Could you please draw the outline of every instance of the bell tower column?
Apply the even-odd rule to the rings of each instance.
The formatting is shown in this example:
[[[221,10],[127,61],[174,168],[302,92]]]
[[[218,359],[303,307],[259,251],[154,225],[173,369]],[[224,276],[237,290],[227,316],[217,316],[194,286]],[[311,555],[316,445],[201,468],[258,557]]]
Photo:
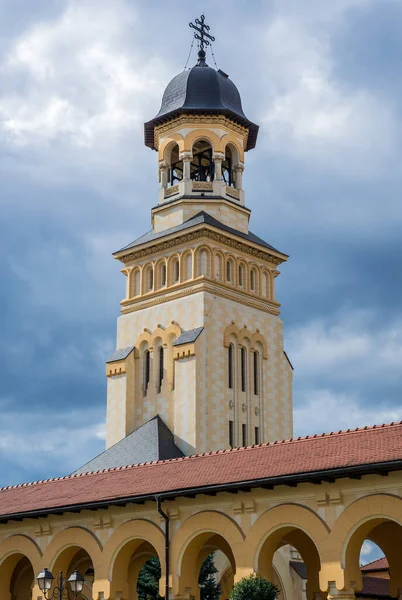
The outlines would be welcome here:
[[[127,296],[121,302],[121,315],[118,321],[117,349],[108,363],[108,444],[114,443],[158,416],[174,437],[174,443],[185,454],[218,450],[234,445],[250,444],[292,437],[292,368],[284,352],[280,306],[274,295],[274,278],[287,256],[249,231],[250,210],[245,204],[243,185],[245,153],[255,147],[259,127],[244,115],[239,91],[227,74],[207,65],[205,48],[212,39],[202,18],[195,29],[201,41],[197,64],[177,75],[167,86],[160,109],[155,118],[145,124],[145,144],[158,153],[160,187],[158,204],[152,208],[152,229],[113,254],[124,266],[122,273],[128,277]]]

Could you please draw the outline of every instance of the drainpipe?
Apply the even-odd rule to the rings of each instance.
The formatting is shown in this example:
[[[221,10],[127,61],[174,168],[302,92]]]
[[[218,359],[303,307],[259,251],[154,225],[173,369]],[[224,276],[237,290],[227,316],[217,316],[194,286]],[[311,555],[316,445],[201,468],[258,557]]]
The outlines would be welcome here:
[[[162,510],[161,505],[161,500],[159,496],[156,496],[157,508],[158,513],[162,516],[165,521],[165,600],[169,600],[169,585],[170,553],[169,527],[169,518],[167,514]]]

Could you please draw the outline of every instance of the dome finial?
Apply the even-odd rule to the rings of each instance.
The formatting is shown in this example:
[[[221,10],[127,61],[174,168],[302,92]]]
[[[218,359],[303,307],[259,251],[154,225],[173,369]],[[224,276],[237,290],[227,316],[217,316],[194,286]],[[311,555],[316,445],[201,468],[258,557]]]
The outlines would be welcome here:
[[[203,47],[211,44],[209,43],[215,41],[215,37],[209,34],[210,27],[205,24],[205,17],[203,13],[200,18],[195,19],[195,24],[189,23],[189,27],[195,29],[194,38],[200,41],[200,48],[198,54],[198,64],[200,65],[205,64],[206,53]]]

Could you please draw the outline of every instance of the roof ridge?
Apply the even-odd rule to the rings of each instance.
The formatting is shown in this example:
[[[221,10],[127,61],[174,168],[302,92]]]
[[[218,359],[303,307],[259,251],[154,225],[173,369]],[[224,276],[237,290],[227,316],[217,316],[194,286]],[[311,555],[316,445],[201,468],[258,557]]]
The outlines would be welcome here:
[[[64,476],[7,486],[0,488],[0,492],[12,489],[17,489],[35,485],[67,480],[85,476],[116,472],[123,470],[134,469],[140,467],[191,460],[207,456],[216,456],[221,454],[225,454],[249,451],[254,449],[308,441],[315,439],[335,437],[342,435],[352,435],[369,431],[387,429],[402,425],[402,421],[395,421],[388,424],[365,426],[361,428],[350,429],[327,433],[309,435],[292,438],[247,446],[228,449],[224,449],[175,458],[133,464],[94,471],[72,474]]]
[[[360,567],[362,569],[372,565],[375,563],[379,562],[385,559],[387,562],[388,564],[388,560],[386,556],[384,554],[384,556],[373,560],[368,563],[365,564]]]

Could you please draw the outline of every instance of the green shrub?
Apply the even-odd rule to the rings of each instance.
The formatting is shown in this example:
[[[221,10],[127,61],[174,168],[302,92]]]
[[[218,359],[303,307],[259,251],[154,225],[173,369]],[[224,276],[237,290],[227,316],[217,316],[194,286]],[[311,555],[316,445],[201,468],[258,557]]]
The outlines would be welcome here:
[[[243,578],[238,582],[236,583],[230,595],[230,600],[275,600],[279,593],[279,588],[265,578],[255,575],[251,575]]]

